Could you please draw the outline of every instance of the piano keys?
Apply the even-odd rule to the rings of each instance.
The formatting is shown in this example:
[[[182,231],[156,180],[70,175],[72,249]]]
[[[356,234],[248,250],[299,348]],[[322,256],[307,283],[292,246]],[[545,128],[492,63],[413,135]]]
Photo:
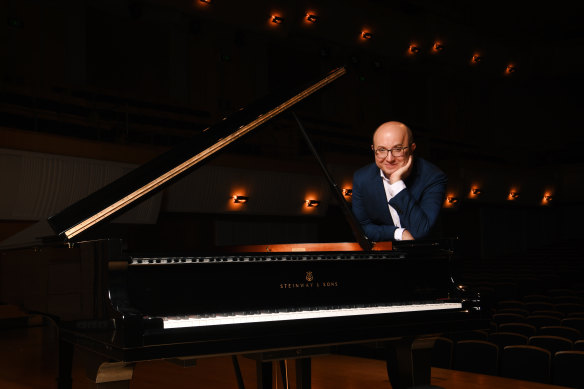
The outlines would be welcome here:
[[[230,312],[207,315],[173,316],[163,318],[163,329],[198,327],[252,323],[281,322],[292,320],[299,320],[370,315],[379,315],[384,314],[447,310],[462,310],[462,302],[434,302],[432,303],[414,303],[398,305],[373,304],[366,306],[353,305],[343,306],[316,307],[298,308],[268,309],[246,312]]]

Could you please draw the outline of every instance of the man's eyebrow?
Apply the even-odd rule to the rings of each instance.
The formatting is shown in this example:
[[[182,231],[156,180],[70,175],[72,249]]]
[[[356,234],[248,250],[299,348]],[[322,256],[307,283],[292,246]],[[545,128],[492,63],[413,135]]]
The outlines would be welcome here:
[[[404,144],[399,143],[401,144],[399,144],[395,145],[388,148],[389,147],[381,146],[377,146],[376,149],[382,148],[386,149],[398,147],[406,147],[402,145]]]

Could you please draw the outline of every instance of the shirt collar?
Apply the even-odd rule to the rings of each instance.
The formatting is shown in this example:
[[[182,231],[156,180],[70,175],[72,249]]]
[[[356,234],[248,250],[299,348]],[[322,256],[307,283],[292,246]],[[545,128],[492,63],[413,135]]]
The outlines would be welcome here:
[[[382,180],[388,182],[388,183],[390,182],[388,178],[386,177],[381,169],[379,169],[380,177],[381,175]]]

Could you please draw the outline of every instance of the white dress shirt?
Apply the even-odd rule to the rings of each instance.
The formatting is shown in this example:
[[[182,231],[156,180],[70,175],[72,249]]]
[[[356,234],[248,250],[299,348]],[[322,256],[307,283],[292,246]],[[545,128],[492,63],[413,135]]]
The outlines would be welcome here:
[[[397,227],[394,233],[394,240],[402,240],[403,231],[406,229],[402,228],[399,216],[396,210],[390,205],[389,206],[389,201],[405,188],[406,188],[405,183],[401,180],[391,184],[388,178],[387,179],[380,169],[380,172],[383,182],[389,209],[394,225]]]

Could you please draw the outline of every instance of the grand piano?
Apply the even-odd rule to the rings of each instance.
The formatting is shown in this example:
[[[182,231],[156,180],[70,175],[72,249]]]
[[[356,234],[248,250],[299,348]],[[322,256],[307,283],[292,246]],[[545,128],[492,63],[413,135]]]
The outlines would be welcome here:
[[[201,358],[220,355],[231,355],[238,372],[237,355],[250,356],[258,361],[258,387],[272,387],[270,361],[297,360],[297,387],[310,388],[310,355],[336,352],[339,346],[367,343],[387,346],[393,369],[392,386],[396,388],[429,383],[429,364],[420,369],[412,363],[412,343],[421,335],[483,327],[478,297],[456,283],[451,274],[452,249],[438,242],[418,242],[412,243],[372,242],[366,237],[314,147],[299,118],[294,115],[299,127],[339,202],[354,235],[356,242],[293,244],[270,244],[229,248],[222,252],[172,253],[143,252],[139,247],[129,247],[120,239],[95,239],[90,232],[202,165],[224,148],[345,74],[346,70],[341,67],[305,87],[257,102],[231,115],[187,142],[158,157],[51,217],[48,222],[61,243],[10,250],[10,256],[67,256],[81,267],[81,310],[73,316],[60,317],[48,308],[46,313],[59,328],[59,388],[71,388],[71,369],[74,352],[86,352],[89,375],[100,386],[130,382],[134,364],[147,360]],[[238,374],[240,388],[244,384]]]

